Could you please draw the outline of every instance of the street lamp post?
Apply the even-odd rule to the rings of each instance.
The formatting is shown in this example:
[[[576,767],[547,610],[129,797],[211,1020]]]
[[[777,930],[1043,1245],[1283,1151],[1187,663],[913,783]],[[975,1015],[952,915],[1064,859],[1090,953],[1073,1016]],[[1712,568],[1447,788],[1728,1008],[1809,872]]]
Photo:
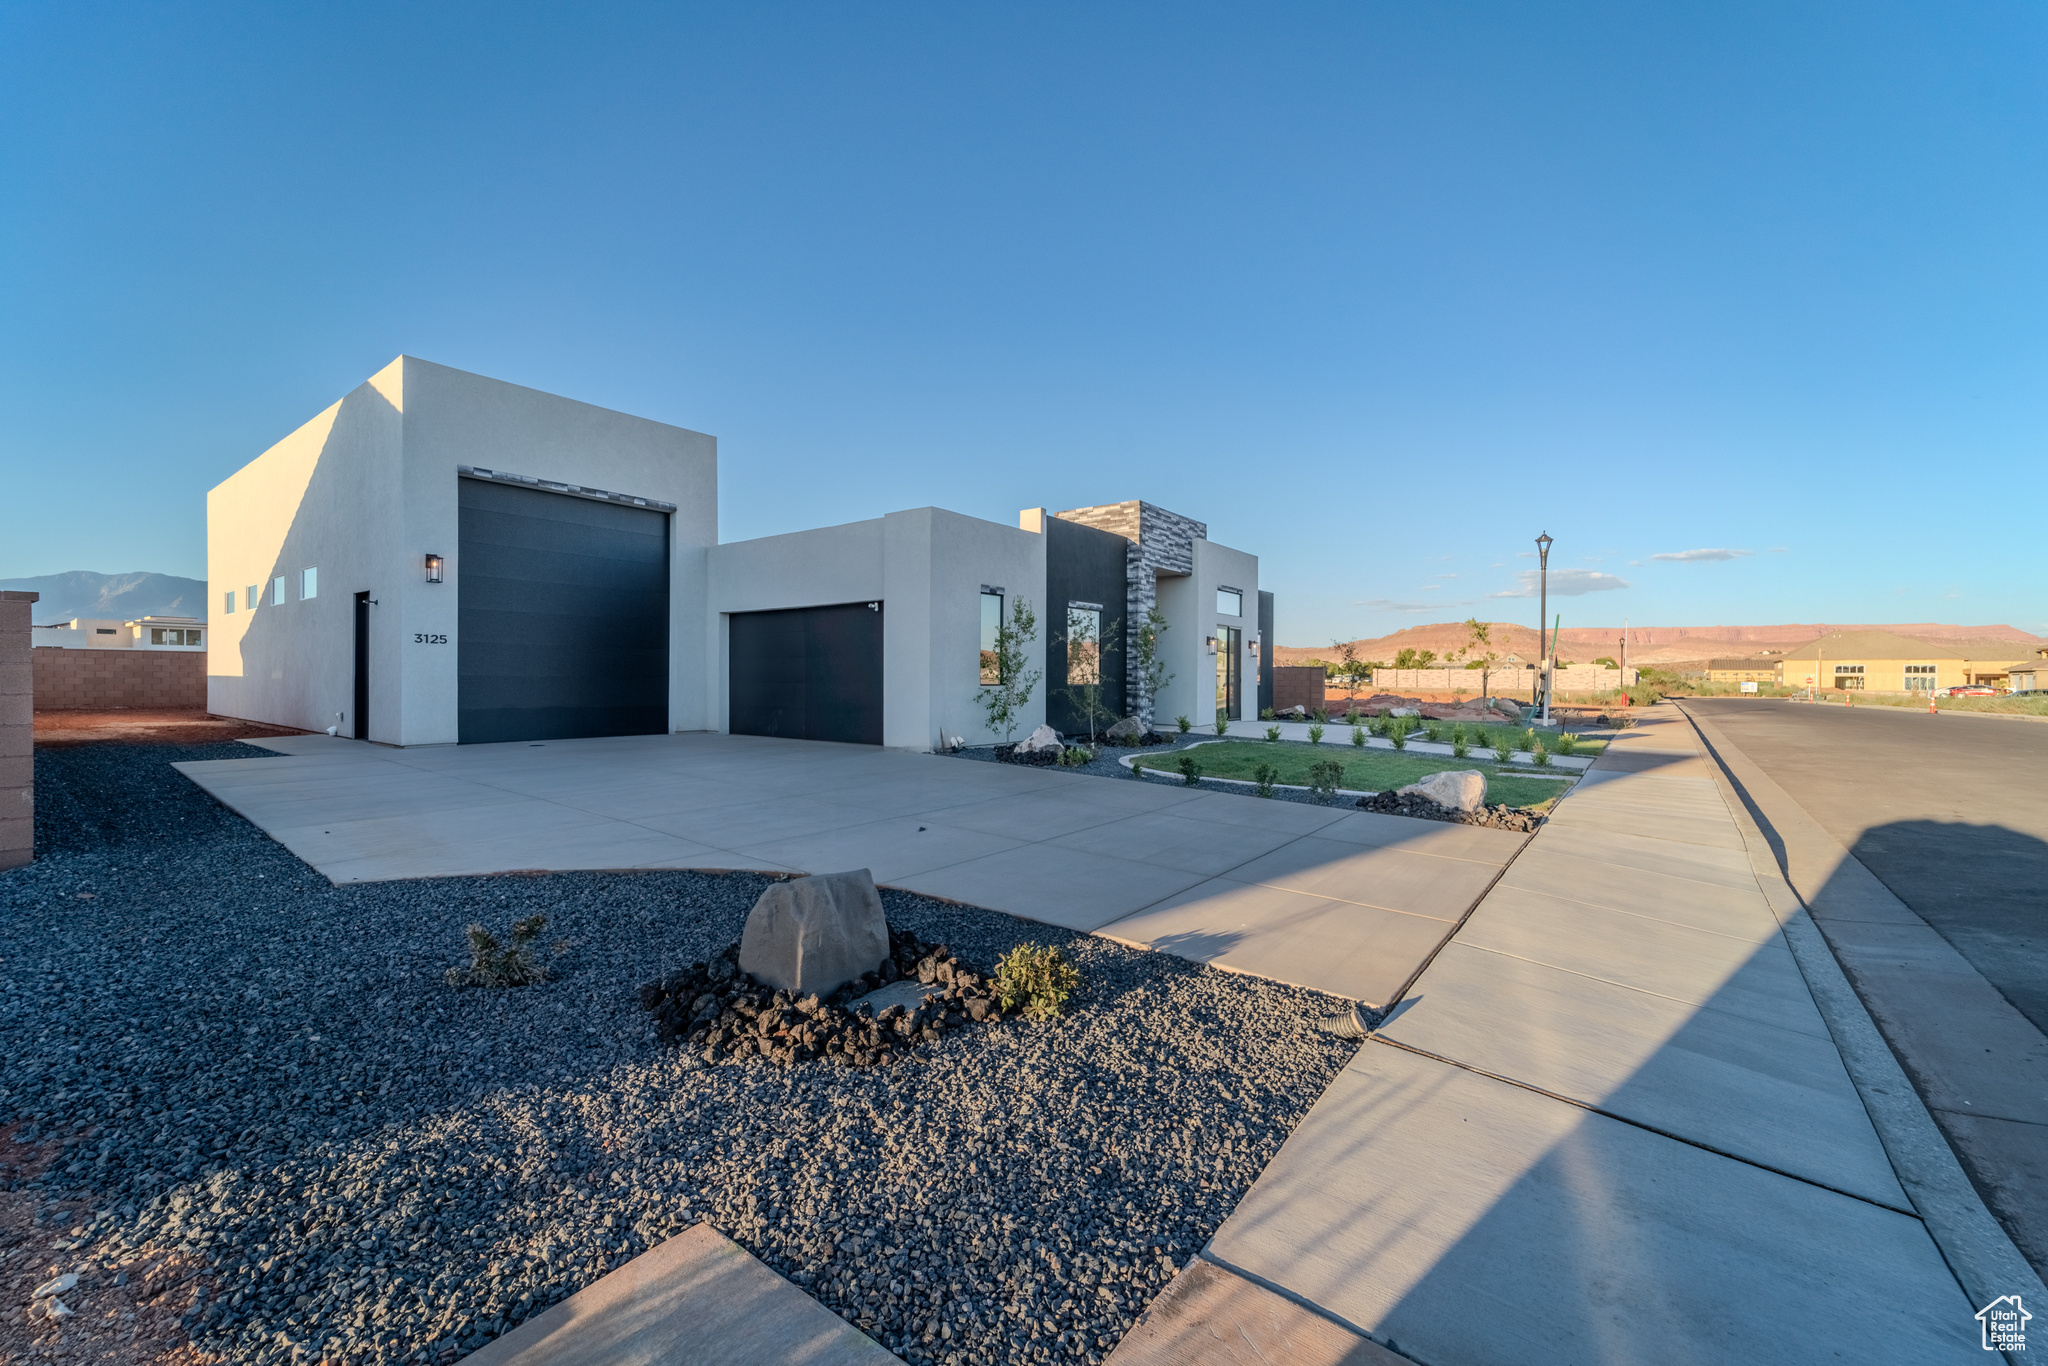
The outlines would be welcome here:
[[[1539,642],[1541,653],[1540,667],[1542,671],[1540,678],[1543,694],[1539,723],[1547,726],[1550,722],[1550,649],[1548,636],[1547,589],[1547,555],[1554,540],[1545,532],[1536,539],[1539,556]]]

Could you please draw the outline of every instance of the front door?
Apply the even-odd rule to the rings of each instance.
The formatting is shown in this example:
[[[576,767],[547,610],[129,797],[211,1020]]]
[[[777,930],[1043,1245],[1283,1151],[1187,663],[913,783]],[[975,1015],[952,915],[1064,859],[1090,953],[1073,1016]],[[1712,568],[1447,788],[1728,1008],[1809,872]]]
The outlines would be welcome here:
[[[354,594],[353,736],[359,740],[369,740],[369,617],[371,601],[368,591]]]
[[[1240,645],[1241,633],[1239,628],[1219,626],[1217,631],[1216,692],[1216,714],[1227,719],[1241,719],[1240,702]]]

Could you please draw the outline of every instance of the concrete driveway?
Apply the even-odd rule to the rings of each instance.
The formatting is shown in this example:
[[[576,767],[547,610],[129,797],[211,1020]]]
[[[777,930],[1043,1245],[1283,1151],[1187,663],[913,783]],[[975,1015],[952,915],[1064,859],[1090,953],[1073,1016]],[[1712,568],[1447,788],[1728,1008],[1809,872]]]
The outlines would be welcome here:
[[[254,742],[286,757],[185,763],[178,768],[335,883],[532,870],[745,869],[810,873],[869,867],[879,883],[1019,915],[1379,1005],[1392,1000],[1519,851],[1526,836],[1363,812],[865,747],[703,733],[500,745],[398,749],[314,735]]]

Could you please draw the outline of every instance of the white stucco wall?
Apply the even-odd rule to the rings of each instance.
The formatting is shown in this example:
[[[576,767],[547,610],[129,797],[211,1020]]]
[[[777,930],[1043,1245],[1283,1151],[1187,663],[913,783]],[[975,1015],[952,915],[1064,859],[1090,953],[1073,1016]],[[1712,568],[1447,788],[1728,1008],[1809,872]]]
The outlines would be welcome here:
[[[944,734],[964,735],[971,744],[992,743],[1004,737],[988,732],[973,696],[979,690],[980,592],[984,582],[1027,597],[1043,612],[1045,565],[1043,536],[933,507],[891,513],[883,518],[717,546],[709,554],[710,629],[708,690],[716,699],[717,729],[729,728],[728,617],[741,612],[875,600],[883,602],[884,745],[896,748],[930,751]],[[1027,733],[1043,721],[1043,682],[1027,706],[1018,734]],[[1043,671],[1043,631],[1030,667]]]
[[[1204,539],[1194,542],[1195,573],[1191,576],[1194,595],[1191,605],[1199,625],[1197,634],[1205,640],[1219,625],[1238,628],[1239,633],[1239,675],[1238,706],[1229,719],[1236,721],[1257,718],[1256,662],[1249,649],[1257,630],[1258,557]],[[1215,658],[1203,645],[1203,657],[1207,666],[1203,697],[1207,700],[1199,719],[1213,722],[1215,710]],[[1234,616],[1218,612],[1216,590],[1225,586],[1241,591],[1242,612]]]
[[[213,490],[208,497],[210,592],[237,591],[238,611],[212,621],[208,707],[215,712],[313,730],[341,721],[344,735],[353,731],[354,593],[371,592],[371,739],[399,745],[454,743],[457,735],[460,564],[457,466],[467,465],[671,502],[671,642],[703,639],[705,555],[716,538],[716,441],[706,435],[403,356]],[[675,730],[708,725],[703,669],[686,648],[671,652],[670,723]],[[308,565],[320,569],[317,598],[301,602],[298,575]],[[444,583],[426,583],[423,558],[430,552],[444,556]],[[271,606],[267,585],[279,574],[286,577],[286,602]],[[252,583],[265,591],[253,613],[239,598]]]

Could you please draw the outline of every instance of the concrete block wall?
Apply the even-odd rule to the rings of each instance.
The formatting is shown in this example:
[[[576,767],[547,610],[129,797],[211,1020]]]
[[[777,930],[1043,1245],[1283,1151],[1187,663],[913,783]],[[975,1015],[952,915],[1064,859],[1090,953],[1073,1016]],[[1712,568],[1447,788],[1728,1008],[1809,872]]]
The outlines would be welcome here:
[[[32,861],[34,837],[33,771],[33,672],[31,662],[31,610],[40,595],[30,592],[0,591],[0,869],[12,868]],[[74,653],[58,649],[52,653]]]
[[[1312,712],[1326,707],[1326,673],[1320,666],[1276,666],[1273,670],[1274,683],[1272,705],[1275,711],[1285,711],[1299,704]]]
[[[203,709],[207,707],[207,651],[83,650],[43,646],[32,649],[34,708],[42,710]]]

